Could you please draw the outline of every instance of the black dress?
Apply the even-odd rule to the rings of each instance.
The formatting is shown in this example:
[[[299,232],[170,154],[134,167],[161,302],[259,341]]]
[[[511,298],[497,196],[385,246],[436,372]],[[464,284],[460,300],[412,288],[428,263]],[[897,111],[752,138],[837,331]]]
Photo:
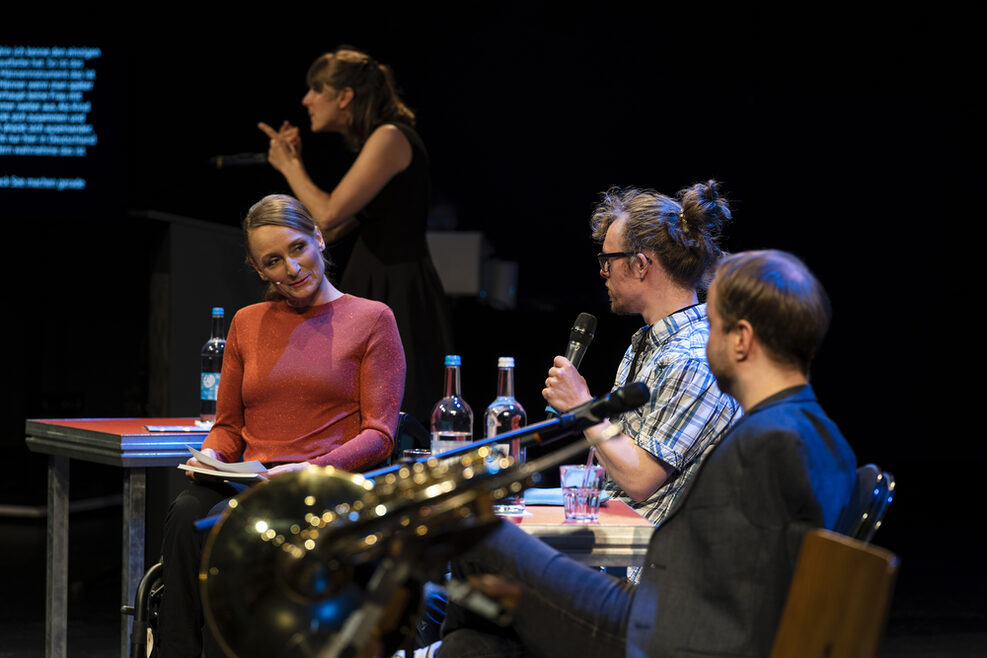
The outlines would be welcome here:
[[[431,408],[442,394],[443,356],[453,349],[448,307],[441,283],[430,256],[425,237],[430,186],[427,154],[421,138],[411,126],[395,123],[412,145],[412,159],[408,167],[394,176],[380,192],[356,215],[360,228],[341,279],[341,289],[350,294],[383,302],[392,309],[404,347],[407,365],[406,382],[402,410],[410,414],[427,426]]]

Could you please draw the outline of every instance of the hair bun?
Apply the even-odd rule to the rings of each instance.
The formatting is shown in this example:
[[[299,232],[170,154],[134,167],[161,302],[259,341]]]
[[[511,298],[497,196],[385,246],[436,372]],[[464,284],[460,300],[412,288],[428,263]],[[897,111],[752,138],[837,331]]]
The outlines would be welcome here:
[[[686,220],[682,229],[688,230],[699,231],[718,238],[722,226],[732,219],[728,200],[721,196],[718,191],[720,183],[712,178],[703,183],[697,183],[688,188],[683,189],[677,194],[677,198],[682,207],[682,218]]]

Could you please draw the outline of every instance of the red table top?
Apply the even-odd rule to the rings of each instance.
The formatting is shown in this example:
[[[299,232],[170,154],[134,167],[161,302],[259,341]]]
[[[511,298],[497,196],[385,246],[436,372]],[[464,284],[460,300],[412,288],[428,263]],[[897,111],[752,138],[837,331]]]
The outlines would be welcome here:
[[[622,501],[612,500],[600,508],[599,521],[594,523],[564,522],[563,506],[539,505],[526,506],[527,514],[520,519],[519,524],[521,529],[577,561],[590,566],[638,566],[643,564],[654,529],[651,523]]]
[[[189,433],[208,434],[208,429],[194,425],[195,418],[187,417],[157,417],[155,418],[96,418],[74,419],[32,419],[30,422],[121,436],[156,435],[173,433],[177,432],[149,432],[145,426],[178,426],[189,427]]]
[[[185,417],[153,417],[149,418],[103,418],[37,419],[27,420],[25,425],[26,443],[30,450],[55,456],[96,462],[125,467],[172,466],[185,462],[188,457],[187,445],[198,448],[209,431],[194,424],[195,418]],[[150,426],[164,426],[179,428],[152,432],[146,428]]]
[[[651,523],[622,501],[616,500],[609,500],[605,505],[601,505],[599,515],[599,525],[639,525],[645,527],[652,527]],[[564,521],[563,507],[559,505],[527,505],[525,509],[531,516],[526,515],[520,518],[520,525],[538,525],[542,524],[583,526],[596,524],[577,523],[568,523]]]

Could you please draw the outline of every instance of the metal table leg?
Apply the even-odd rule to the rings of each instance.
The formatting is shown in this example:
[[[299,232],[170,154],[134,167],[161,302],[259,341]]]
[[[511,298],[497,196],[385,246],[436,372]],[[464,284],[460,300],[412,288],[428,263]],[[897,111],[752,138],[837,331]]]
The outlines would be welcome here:
[[[47,530],[46,568],[47,572],[45,654],[47,658],[62,658],[66,657],[68,569],[68,525],[69,457],[50,455],[48,463]]]
[[[121,586],[123,602],[134,603],[136,590],[145,570],[146,468],[125,468],[123,502],[124,509],[123,520],[123,533]],[[121,658],[129,657],[130,636],[133,619],[130,615],[123,615],[121,623]]]

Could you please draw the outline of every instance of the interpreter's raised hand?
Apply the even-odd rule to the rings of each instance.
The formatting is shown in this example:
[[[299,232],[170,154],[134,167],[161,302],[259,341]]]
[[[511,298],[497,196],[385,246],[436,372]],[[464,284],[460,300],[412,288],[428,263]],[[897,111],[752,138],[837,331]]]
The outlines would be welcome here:
[[[291,463],[283,464],[270,468],[263,474],[265,478],[269,479],[276,476],[305,469],[311,465],[307,462],[300,462],[298,463]]]
[[[545,400],[555,409],[562,412],[567,411],[578,405],[591,400],[592,398],[585,380],[569,360],[562,356],[555,356],[554,365],[549,371],[542,394]]]
[[[212,470],[216,470],[212,466],[201,462],[194,457],[190,457],[186,463],[188,466]],[[200,452],[218,461],[222,462],[223,460],[216,450],[209,448],[204,448],[200,450]],[[190,481],[195,481],[196,477],[195,473],[191,471],[185,471],[186,476]],[[209,476],[205,476],[207,480]]]
[[[279,135],[293,148],[296,155],[300,157],[301,153],[302,143],[299,128],[291,124],[286,120],[285,120],[279,130]]]
[[[290,125],[286,123],[282,126],[282,132],[276,131],[266,123],[260,122],[257,127],[268,136],[270,140],[269,144],[268,161],[276,169],[284,175],[288,166],[300,158],[300,150],[292,143],[292,139],[300,148],[300,139],[296,130],[293,138]]]

